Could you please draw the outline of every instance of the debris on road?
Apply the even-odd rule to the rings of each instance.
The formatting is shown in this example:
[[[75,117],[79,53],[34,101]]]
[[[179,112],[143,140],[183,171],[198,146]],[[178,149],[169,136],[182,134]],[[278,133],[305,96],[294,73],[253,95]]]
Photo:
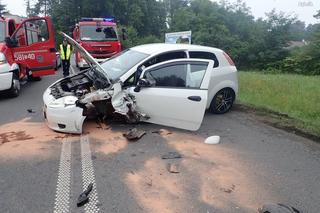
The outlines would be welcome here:
[[[258,209],[259,213],[300,213],[300,211],[293,207],[288,206],[280,203],[276,204],[267,204],[263,205],[261,209]]]
[[[125,137],[130,141],[135,141],[139,139],[144,135],[146,134],[146,132],[142,130],[139,130],[135,128],[132,129],[122,135]]]
[[[161,159],[162,158],[163,159],[173,159],[182,158],[182,155],[176,152],[170,152],[167,154],[162,155]]]
[[[168,163],[167,166],[167,170],[171,173],[180,173],[178,164],[174,164]]]
[[[219,189],[223,192],[228,193],[232,193],[235,189],[235,185],[233,184],[232,183],[231,187],[227,188],[223,188],[223,187]]]
[[[173,133],[168,130],[164,129],[160,129],[155,131],[151,132],[153,133],[156,133],[162,136],[164,136],[172,134]]]
[[[27,109],[28,113],[35,113],[37,112],[32,109]]]
[[[211,136],[207,138],[206,139],[204,142],[206,144],[215,145],[220,143],[220,136]]]
[[[80,207],[87,203],[88,203],[89,199],[89,196],[88,196],[90,192],[91,192],[93,188],[93,184],[91,183],[90,183],[85,191],[80,194],[78,198],[77,207]]]
[[[153,183],[152,179],[151,179],[147,177],[146,176],[147,182],[146,180],[146,184],[150,187],[154,184]]]

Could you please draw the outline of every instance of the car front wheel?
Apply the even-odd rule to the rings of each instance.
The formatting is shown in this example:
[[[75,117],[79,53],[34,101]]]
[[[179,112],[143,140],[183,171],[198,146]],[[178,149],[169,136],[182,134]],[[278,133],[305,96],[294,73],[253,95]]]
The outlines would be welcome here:
[[[224,88],[217,92],[212,101],[209,108],[210,112],[217,114],[222,114],[227,112],[232,108],[234,100],[235,100],[235,95],[234,91],[230,88]]]
[[[18,76],[15,74],[14,73],[12,80],[12,85],[10,89],[9,90],[9,94],[11,97],[15,97],[19,96],[20,90],[20,82]]]

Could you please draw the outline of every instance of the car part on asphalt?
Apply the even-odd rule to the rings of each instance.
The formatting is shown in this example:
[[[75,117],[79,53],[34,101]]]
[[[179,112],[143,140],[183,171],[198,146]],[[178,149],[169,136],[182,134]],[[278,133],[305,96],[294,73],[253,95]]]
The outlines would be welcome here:
[[[204,142],[206,144],[215,145],[220,143],[220,136],[211,136],[207,138],[206,138]]]
[[[178,164],[175,164],[169,163],[168,162],[167,167],[168,172],[178,174],[176,173],[180,173]]]
[[[27,109],[27,112],[30,113],[37,113],[32,109]]]
[[[90,192],[91,192],[93,188],[93,184],[91,183],[90,183],[85,191],[80,194],[78,198],[77,205],[77,207],[80,207],[84,205],[89,202],[89,196],[88,196]]]
[[[300,213],[300,211],[293,207],[288,206],[280,203],[276,204],[266,204],[261,207],[263,208],[258,209],[259,213]]]
[[[146,132],[142,130],[139,130],[135,128],[132,129],[122,135],[125,137],[130,141],[136,141],[142,137],[142,136],[146,134]]]
[[[182,158],[182,155],[177,152],[170,152],[161,156],[162,159],[173,159]]]

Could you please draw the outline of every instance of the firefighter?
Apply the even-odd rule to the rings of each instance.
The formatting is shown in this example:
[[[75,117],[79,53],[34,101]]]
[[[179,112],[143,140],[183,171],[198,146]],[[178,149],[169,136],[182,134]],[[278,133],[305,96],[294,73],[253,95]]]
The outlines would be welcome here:
[[[69,74],[70,63],[71,49],[71,45],[69,44],[68,43],[66,39],[64,37],[62,45],[61,43],[60,46],[60,55],[62,63],[63,69],[63,73],[64,77],[68,76]]]

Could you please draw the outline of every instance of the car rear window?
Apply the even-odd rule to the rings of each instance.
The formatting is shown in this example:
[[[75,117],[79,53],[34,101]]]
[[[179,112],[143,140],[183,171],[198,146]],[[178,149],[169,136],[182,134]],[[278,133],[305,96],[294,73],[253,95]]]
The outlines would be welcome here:
[[[214,62],[214,66],[213,66],[214,68],[219,66],[219,62],[215,54],[210,52],[198,51],[190,51],[189,53],[189,57],[192,58],[204,59],[213,60]]]
[[[169,52],[158,55],[150,59],[142,65],[145,65],[143,66],[148,67],[155,64],[170,60],[178,59],[187,58],[186,52],[182,51],[176,51],[172,52]]]

